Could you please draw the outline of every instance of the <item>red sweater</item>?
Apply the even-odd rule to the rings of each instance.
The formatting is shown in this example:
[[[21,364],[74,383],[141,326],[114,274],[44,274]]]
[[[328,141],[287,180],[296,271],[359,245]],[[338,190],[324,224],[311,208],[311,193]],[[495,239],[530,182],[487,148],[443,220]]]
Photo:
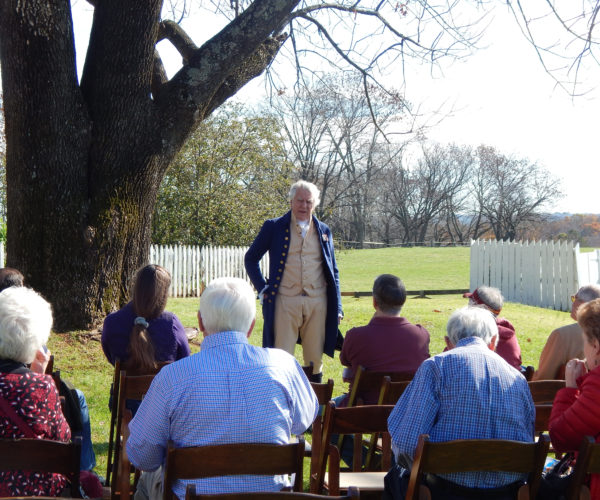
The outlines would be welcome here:
[[[495,352],[508,362],[512,366],[519,370],[521,366],[521,350],[516,335],[514,327],[506,318],[497,317],[495,318],[498,328],[499,336]]]
[[[596,442],[600,442],[600,366],[580,377],[577,381],[578,388],[563,388],[558,391],[554,400],[549,425],[549,430],[552,443],[556,450],[561,452],[578,450],[585,435],[595,436]],[[600,500],[600,474],[592,474],[590,487],[592,499]]]

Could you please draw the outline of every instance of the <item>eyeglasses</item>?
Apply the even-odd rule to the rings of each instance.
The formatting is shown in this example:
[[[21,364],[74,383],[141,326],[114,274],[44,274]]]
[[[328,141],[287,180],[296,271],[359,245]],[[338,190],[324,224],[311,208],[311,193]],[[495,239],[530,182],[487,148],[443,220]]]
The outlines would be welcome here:
[[[575,295],[571,295],[571,302],[574,303],[577,299],[578,301],[578,297]]]

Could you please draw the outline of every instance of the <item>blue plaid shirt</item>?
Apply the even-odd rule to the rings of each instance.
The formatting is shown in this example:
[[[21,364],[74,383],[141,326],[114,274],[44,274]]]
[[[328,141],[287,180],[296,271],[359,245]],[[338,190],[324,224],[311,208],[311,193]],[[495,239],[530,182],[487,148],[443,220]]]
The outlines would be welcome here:
[[[131,434],[127,442],[127,456],[137,468],[147,471],[155,470],[164,463],[168,440],[173,440],[176,447],[182,447],[239,443],[264,443],[287,444],[292,434],[301,434],[313,423],[318,411],[318,401],[302,369],[293,357],[282,350],[260,348],[249,344],[244,333],[228,331],[209,335],[203,340],[201,352],[164,367],[155,378],[135,417],[129,426]],[[253,491],[276,491],[289,484],[286,479],[280,476],[230,476],[195,480],[197,493],[219,493]],[[184,499],[187,481],[175,481],[173,492]]]
[[[388,428],[391,435],[393,450],[396,456],[405,455],[413,457],[420,434],[429,434],[432,443],[460,439],[506,439],[529,442],[534,440],[535,410],[528,384],[522,375],[499,356],[488,348],[480,338],[470,337],[459,341],[455,348],[424,361],[389,417]],[[467,487],[490,488],[506,485],[523,478],[521,474],[493,472],[470,472],[443,475],[444,478]]]

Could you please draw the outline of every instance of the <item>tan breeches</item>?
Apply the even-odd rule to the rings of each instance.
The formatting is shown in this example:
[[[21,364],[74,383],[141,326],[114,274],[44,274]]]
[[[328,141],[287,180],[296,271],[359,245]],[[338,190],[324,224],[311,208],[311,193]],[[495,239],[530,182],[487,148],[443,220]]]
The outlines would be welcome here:
[[[327,309],[327,300],[326,295],[316,297],[302,296],[291,296],[276,295],[274,326],[275,340],[275,347],[282,349],[293,355],[297,339],[300,334],[302,341],[304,365],[308,366],[312,361],[313,365],[313,373],[322,373],[322,360]]]

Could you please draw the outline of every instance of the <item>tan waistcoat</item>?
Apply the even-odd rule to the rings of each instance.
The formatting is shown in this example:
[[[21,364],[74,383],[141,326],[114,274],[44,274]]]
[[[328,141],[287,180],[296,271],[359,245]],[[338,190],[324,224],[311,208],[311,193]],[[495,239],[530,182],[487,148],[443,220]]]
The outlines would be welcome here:
[[[303,238],[301,229],[292,214],[290,226],[290,236],[288,254],[278,292],[285,296],[295,296],[304,294],[312,297],[326,295],[326,281],[324,275],[322,253],[318,233],[311,219],[305,238]]]

